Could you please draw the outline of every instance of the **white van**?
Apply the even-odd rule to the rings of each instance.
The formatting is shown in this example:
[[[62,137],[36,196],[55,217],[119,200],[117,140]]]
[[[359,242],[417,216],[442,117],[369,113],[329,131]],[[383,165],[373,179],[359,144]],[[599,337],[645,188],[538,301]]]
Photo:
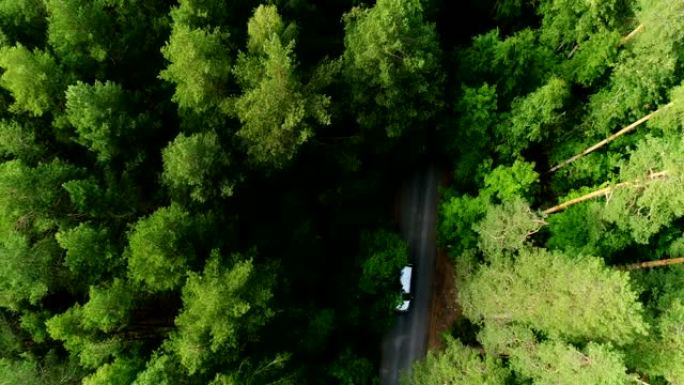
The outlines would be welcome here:
[[[401,289],[401,296],[402,302],[396,306],[396,310],[400,312],[406,312],[409,310],[411,299],[411,284],[412,278],[413,266],[409,264],[403,267],[401,271],[400,277]]]

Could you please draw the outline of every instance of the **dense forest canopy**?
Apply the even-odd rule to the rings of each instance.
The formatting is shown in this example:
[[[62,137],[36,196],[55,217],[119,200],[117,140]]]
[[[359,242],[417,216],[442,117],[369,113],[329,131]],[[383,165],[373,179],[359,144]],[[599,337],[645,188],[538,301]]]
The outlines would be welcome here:
[[[380,340],[397,315],[399,269],[411,260],[409,245],[399,236],[392,215],[395,191],[412,171],[430,161],[449,171],[439,210],[439,242],[455,266],[462,317],[440,351],[431,352],[402,380],[407,384],[675,384],[684,383],[684,269],[679,265],[640,270],[634,263],[684,256],[684,0],[500,0],[451,2],[444,0],[271,0],[0,0],[0,384],[166,385],[289,384],[377,385]]]

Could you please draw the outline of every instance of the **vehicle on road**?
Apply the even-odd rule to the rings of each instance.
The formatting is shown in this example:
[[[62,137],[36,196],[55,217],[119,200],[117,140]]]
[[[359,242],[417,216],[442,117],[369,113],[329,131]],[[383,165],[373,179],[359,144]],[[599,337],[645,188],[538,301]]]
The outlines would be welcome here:
[[[401,303],[397,304],[396,310],[400,312],[407,312],[410,307],[412,297],[411,290],[411,284],[413,272],[413,266],[409,264],[403,267],[400,274],[401,294]]]

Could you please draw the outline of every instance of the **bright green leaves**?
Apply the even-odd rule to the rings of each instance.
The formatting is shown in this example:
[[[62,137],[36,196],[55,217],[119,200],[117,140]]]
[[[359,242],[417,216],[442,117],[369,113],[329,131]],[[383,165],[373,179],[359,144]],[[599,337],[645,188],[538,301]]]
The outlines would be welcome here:
[[[518,251],[524,247],[528,238],[539,230],[545,223],[539,215],[532,210],[526,202],[519,198],[515,198],[500,205],[489,206],[483,219],[472,227],[479,235],[478,246],[485,256],[491,259],[507,253]]]
[[[678,299],[668,304],[669,306],[656,320],[654,336],[641,344],[637,349],[635,358],[640,370],[654,376],[660,375],[664,377],[671,383],[677,383],[684,380],[684,332],[681,327],[684,323],[684,304]]]
[[[590,340],[609,341],[619,344],[629,343],[634,337],[647,331],[641,316],[641,304],[637,302],[637,295],[630,287],[626,273],[608,270],[599,259],[586,257],[575,259],[541,249],[522,249],[514,261],[503,258],[493,260],[490,265],[482,266],[461,291],[460,300],[466,316],[471,320],[497,324],[516,323],[525,325],[548,336],[565,338],[572,341]]]
[[[59,232],[54,236],[62,249],[66,250],[66,254],[64,258],[64,264],[68,269],[86,281],[95,282],[100,279],[105,272],[113,270],[117,266],[116,255],[109,232],[106,228],[99,227],[84,223],[82,223],[78,226],[64,231]]]
[[[48,13],[48,42],[61,58],[72,65],[77,65],[81,62],[91,60],[102,62],[108,57],[109,51],[108,45],[111,40],[108,34],[111,29],[111,17],[105,8],[109,5],[107,0],[46,0],[46,6]]]
[[[0,157],[12,157],[23,161],[29,164],[33,163],[45,153],[45,146],[37,141],[37,134],[33,125],[27,123],[23,124],[15,120],[11,121],[3,121],[0,121]]]
[[[330,125],[330,117],[327,110],[331,99],[316,92],[317,84],[304,84],[296,74],[296,60],[294,54],[295,24],[285,25],[274,6],[258,6],[247,24],[248,39],[246,52],[240,53],[234,67],[229,49],[228,34],[217,28],[211,30],[191,27],[184,22],[186,13],[191,7],[190,2],[184,2],[174,13],[175,22],[170,39],[162,52],[170,64],[159,76],[163,79],[176,84],[176,89],[173,98],[180,108],[207,115],[208,111],[219,111],[219,121],[235,115],[242,125],[235,135],[244,143],[249,160],[253,163],[269,169],[282,168],[293,159],[299,147],[313,136],[313,124]],[[232,74],[243,92],[235,95]]]
[[[140,369],[140,361],[133,359],[116,358],[113,362],[105,364],[99,367],[95,373],[83,379],[82,385],[130,385],[135,378],[137,373]]]
[[[412,372],[401,382],[405,385],[414,385],[455,384],[472,385],[504,385],[509,374],[508,370],[502,367],[500,361],[489,356],[483,359],[474,348],[465,346],[458,341],[450,337],[445,339],[446,345],[444,351],[438,352],[430,351],[425,359],[419,362],[412,368]]]
[[[28,353],[19,360],[0,359],[0,384],[5,385],[14,385],[18,384],[27,385],[53,385],[78,384],[83,374],[81,370],[76,363],[69,360],[62,361],[54,351],[49,351],[44,358],[41,360]]]
[[[208,360],[217,359],[230,362],[236,359],[242,339],[255,333],[273,314],[269,304],[272,294],[269,280],[256,270],[251,260],[241,260],[236,256],[232,258],[233,262],[227,268],[216,250],[207,263],[202,274],[191,273],[183,289],[183,309],[176,319],[178,331],[171,341],[173,347],[183,365],[191,374],[201,370]]]
[[[136,122],[127,112],[127,96],[119,85],[108,81],[104,83],[97,81],[91,86],[78,81],[75,85],[69,86],[66,92],[66,111],[68,120],[76,130],[77,136],[76,141],[96,153],[101,161],[107,161],[119,154],[122,150],[122,146],[125,141],[135,134]]]
[[[193,259],[193,251],[187,239],[194,224],[189,213],[176,204],[159,209],[149,216],[138,221],[129,235],[128,263],[129,277],[133,280],[142,284],[147,289],[152,292],[176,289],[182,284],[188,269],[188,261]]]
[[[589,113],[585,121],[590,132],[605,135],[617,126],[637,119],[654,108],[654,106],[663,102],[667,89],[679,82],[677,72],[682,63],[681,47],[684,43],[684,23],[682,23],[682,3],[665,0],[644,0],[641,11],[636,15],[644,27],[615,65],[608,85],[592,96],[589,105]]]
[[[497,207],[490,206],[505,202],[521,201],[522,197],[529,196],[535,189],[539,176],[534,170],[534,165],[517,159],[510,167],[500,165],[484,176],[479,195],[474,197],[469,195],[453,196],[445,199],[440,208],[440,219],[439,229],[441,241],[447,243],[449,247],[457,246],[451,251],[455,256],[467,249],[475,247],[478,242],[478,237],[473,227],[490,211],[491,221],[490,225],[503,224],[499,219],[503,219],[496,213]],[[537,227],[535,216],[529,209],[524,209],[525,203],[520,203],[508,206],[509,210],[521,210],[520,213],[528,213],[521,218],[510,218],[511,222],[521,220],[517,224],[522,226],[519,230],[529,227],[530,231]],[[485,232],[490,231],[483,228],[481,231]],[[514,239],[519,239],[511,233]],[[494,247],[488,251],[495,251]],[[499,233],[496,237],[503,235]]]
[[[550,135],[555,125],[560,123],[562,115],[562,109],[570,94],[568,83],[558,78],[552,78],[544,85],[528,95],[514,99],[511,105],[511,110],[507,118],[496,127],[496,135],[499,151],[509,157],[517,156],[532,143],[539,142]]]
[[[114,331],[123,327],[126,323],[133,305],[133,297],[134,293],[126,281],[119,279],[115,279],[109,286],[91,286],[89,293],[89,300],[82,308],[82,325],[89,329],[96,329],[108,333]]]
[[[232,185],[225,179],[220,185],[220,189],[212,189],[210,186],[220,180],[225,168],[229,163],[228,157],[222,148],[217,135],[213,131],[186,136],[181,134],[162,151],[164,167],[162,178],[165,184],[171,189],[172,195],[183,196],[189,196],[193,201],[204,202],[210,198],[218,196],[229,196],[232,192]]]
[[[40,116],[54,108],[61,96],[63,88],[62,74],[54,58],[48,53],[36,49],[32,52],[20,44],[13,47],[4,47],[0,49],[0,66],[5,70],[0,79],[0,86],[8,90],[14,98],[14,102],[10,108],[13,113],[27,113],[33,116]]]
[[[248,34],[247,48],[248,52],[256,54],[266,54],[266,48],[271,40],[276,36],[283,46],[294,42],[296,31],[296,26],[292,23],[285,25],[275,6],[262,6],[256,8],[253,16],[248,22],[247,28]]]
[[[124,280],[116,279],[112,283],[105,285],[91,286],[87,303],[83,306],[76,304],[63,313],[54,316],[45,322],[50,338],[63,341],[64,347],[86,367],[95,368],[107,363],[112,357],[120,357],[125,347],[126,334],[125,329],[133,307],[133,292],[128,284]],[[105,367],[101,370],[113,370]],[[94,377],[105,376],[100,374]]]
[[[0,165],[0,306],[15,309],[25,301],[35,304],[58,282],[58,259],[61,252],[52,235],[70,209],[67,196],[61,184],[80,175],[74,167],[57,161],[31,168],[18,161],[8,161]]]
[[[330,100],[301,83],[295,73],[294,45],[291,28],[286,29],[274,6],[260,6],[255,12],[249,23],[248,52],[240,54],[234,72],[244,92],[235,102],[236,113],[243,127],[236,134],[246,143],[248,156],[255,163],[271,168],[281,168],[293,158],[299,147],[313,135],[312,123],[324,125],[330,124],[330,117],[327,111]]]
[[[603,345],[590,342],[581,350],[569,344],[554,340],[541,342],[537,344],[524,343],[511,350],[510,365],[513,370],[525,377],[532,378],[534,385],[564,385],[585,384],[608,385],[624,385],[628,379],[625,366],[622,360],[622,355],[607,345]]]
[[[345,29],[344,77],[351,86],[352,104],[357,111],[357,120],[363,128],[385,127],[388,137],[398,137],[405,131],[424,123],[433,117],[442,104],[440,98],[443,78],[439,65],[441,53],[434,25],[424,21],[422,6],[420,0],[380,0],[371,8],[355,8],[344,17]]]
[[[44,240],[31,246],[28,236],[14,232],[5,235],[0,245],[0,297],[0,306],[14,310],[18,310],[24,303],[36,304],[48,293],[48,289],[55,284],[52,266],[56,263],[59,251],[51,240]]]
[[[228,34],[217,30],[208,30],[192,28],[182,23],[175,23],[169,41],[162,49],[163,56],[171,63],[160,74],[160,78],[175,84],[176,88],[172,100],[178,104],[180,108],[191,109],[199,113],[215,107],[219,107],[226,94],[227,81],[229,80],[231,71],[231,59],[228,48]]]
[[[48,332],[51,338],[62,341],[66,350],[70,352],[73,357],[78,357],[80,364],[85,367],[96,368],[102,365],[121,352],[123,346],[121,340],[115,337],[107,338],[102,339],[97,331],[84,326],[83,321],[83,311],[81,306],[76,304],[63,313],[55,316],[46,321]]]
[[[41,164],[34,168],[29,167],[18,161],[9,161],[0,165],[0,233],[4,235],[12,231],[18,231],[24,233],[39,233],[47,231],[55,227],[59,218],[68,207],[68,199],[66,199],[66,191],[62,188],[62,184],[80,176],[80,172],[74,167],[59,161]]]
[[[597,33],[601,33],[608,29],[621,28],[630,14],[626,0],[607,0],[598,2],[563,0],[543,0],[537,8],[537,13],[542,16],[541,37],[542,42],[552,48],[562,48],[566,52],[570,52],[576,44],[581,46]]]
[[[647,243],[650,237],[677,218],[684,216],[684,195],[681,188],[684,178],[682,167],[684,163],[684,142],[678,138],[658,138],[646,137],[632,153],[629,161],[622,165],[620,172],[620,179],[628,184],[623,187],[615,189],[607,201],[605,212],[605,219],[630,232],[636,242]]]
[[[614,31],[604,30],[593,34],[585,41],[580,45],[574,47],[575,51],[570,60],[564,61],[561,65],[561,71],[571,80],[585,86],[590,86],[599,81],[601,76],[617,61],[618,47],[620,36],[618,32]]]

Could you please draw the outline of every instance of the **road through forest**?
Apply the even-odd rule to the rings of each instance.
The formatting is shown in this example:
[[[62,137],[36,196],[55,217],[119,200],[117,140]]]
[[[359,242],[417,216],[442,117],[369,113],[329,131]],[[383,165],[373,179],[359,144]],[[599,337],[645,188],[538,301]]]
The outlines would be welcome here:
[[[433,167],[428,167],[419,171],[403,186],[400,197],[400,227],[403,238],[408,241],[414,266],[413,294],[414,298],[409,311],[398,315],[395,324],[385,336],[382,343],[382,355],[380,371],[381,385],[398,385],[401,373],[407,369],[417,360],[425,356],[427,348],[428,331],[430,324],[430,310],[436,253],[435,238],[435,220],[438,195],[437,187],[438,181],[437,170]]]

